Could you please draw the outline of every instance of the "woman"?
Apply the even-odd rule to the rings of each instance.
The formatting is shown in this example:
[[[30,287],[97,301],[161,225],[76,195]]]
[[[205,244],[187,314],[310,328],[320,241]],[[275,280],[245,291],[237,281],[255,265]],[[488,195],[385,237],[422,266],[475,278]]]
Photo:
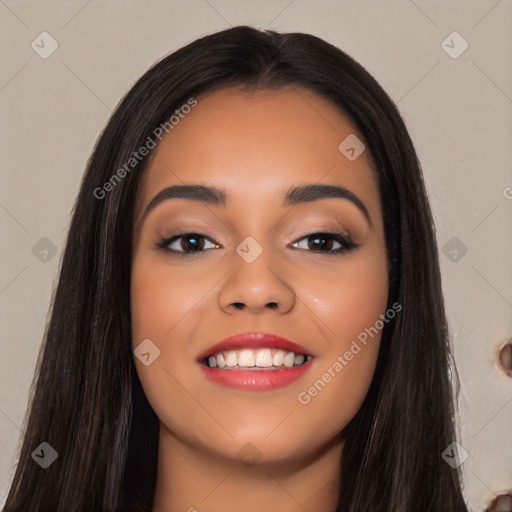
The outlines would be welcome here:
[[[467,511],[461,490],[459,469],[445,462],[441,455],[455,439],[454,407],[450,380],[452,365],[433,223],[419,164],[411,140],[394,104],[372,77],[344,52],[313,36],[236,27],[195,40],[153,66],[125,96],[100,137],[86,171],[74,212],[41,356],[18,466],[6,505],[6,510],[99,511],[348,511]],[[44,469],[34,460],[54,460]]]

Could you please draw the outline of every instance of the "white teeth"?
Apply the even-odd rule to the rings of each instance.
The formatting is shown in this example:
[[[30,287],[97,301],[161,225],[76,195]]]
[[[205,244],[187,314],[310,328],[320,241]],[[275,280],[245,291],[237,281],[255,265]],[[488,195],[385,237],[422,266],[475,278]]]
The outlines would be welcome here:
[[[278,350],[275,354],[273,360],[273,365],[276,366],[283,366],[284,364],[285,352],[282,350]]]
[[[227,367],[233,367],[237,365],[238,364],[238,360],[237,356],[236,351],[228,351],[225,357]]]
[[[289,368],[293,367],[293,366],[295,362],[295,354],[292,352],[288,352],[284,359],[284,365]]]
[[[242,350],[238,358],[238,363],[240,367],[251,367],[255,366],[255,360],[253,352],[253,350],[249,349],[245,349],[243,350]]]
[[[259,351],[255,362],[257,367],[271,367],[273,363],[273,361],[272,354],[270,349],[260,349]]]
[[[305,360],[305,359],[304,355],[300,354],[295,356],[295,365],[302,365]]]
[[[260,349],[249,349],[231,350],[223,352],[208,357],[207,363],[209,367],[214,368],[218,367],[219,369],[239,367],[244,368],[271,368],[276,369],[284,366],[288,368],[301,365],[308,359],[304,354],[297,354],[283,350],[278,350],[266,348]]]

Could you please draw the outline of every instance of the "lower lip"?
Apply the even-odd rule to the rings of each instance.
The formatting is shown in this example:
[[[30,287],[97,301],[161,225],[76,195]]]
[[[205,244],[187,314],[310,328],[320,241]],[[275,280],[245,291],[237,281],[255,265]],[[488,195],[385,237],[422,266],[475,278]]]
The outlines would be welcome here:
[[[312,358],[302,365],[288,369],[266,370],[225,370],[209,367],[201,363],[200,364],[207,377],[214,382],[230,388],[241,389],[255,391],[261,391],[277,389],[290,384],[305,374],[312,367]]]

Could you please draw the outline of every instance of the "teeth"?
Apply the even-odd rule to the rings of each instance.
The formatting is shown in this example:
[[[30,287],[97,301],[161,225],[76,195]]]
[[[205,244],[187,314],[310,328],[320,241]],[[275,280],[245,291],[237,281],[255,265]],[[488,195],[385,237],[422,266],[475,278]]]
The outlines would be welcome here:
[[[283,366],[284,364],[285,352],[282,350],[278,350],[275,354],[273,360],[273,365],[276,366]]]
[[[225,357],[227,367],[233,367],[237,365],[238,364],[238,360],[237,355],[235,351],[228,351]]]
[[[244,367],[251,367],[255,366],[255,359],[253,353],[253,351],[249,349],[244,349],[246,350],[242,350],[238,359],[239,366]]]
[[[282,367],[290,368],[301,365],[308,359],[304,354],[296,354],[292,352],[267,348],[251,350],[251,349],[231,350],[219,353],[209,357],[207,362],[209,367],[213,368],[217,367],[221,369],[238,367],[243,368],[270,368],[275,369]]]
[[[293,366],[295,362],[295,354],[292,352],[290,352],[285,356],[284,361],[285,366],[289,368],[293,367]]]
[[[273,361],[272,354],[270,349],[260,349],[257,356],[256,361],[256,366],[261,367],[271,367],[273,363]]]

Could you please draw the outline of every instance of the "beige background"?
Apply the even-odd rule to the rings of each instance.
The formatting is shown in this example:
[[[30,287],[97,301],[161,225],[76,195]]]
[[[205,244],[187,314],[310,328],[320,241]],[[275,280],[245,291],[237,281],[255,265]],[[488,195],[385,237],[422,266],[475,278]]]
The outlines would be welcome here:
[[[447,307],[462,384],[460,403],[461,444],[469,455],[463,465],[467,498],[474,510],[481,510],[495,494],[512,487],[512,460],[509,443],[512,421],[512,381],[497,369],[495,351],[512,333],[512,172],[512,30],[512,4],[510,0],[453,1],[374,1],[236,0],[65,2],[0,0],[1,76],[0,83],[2,186],[0,198],[1,247],[0,308],[2,319],[0,370],[0,506],[12,477],[30,385],[71,210],[85,165],[97,136],[123,94],[155,60],[200,36],[241,23],[281,31],[310,32],[338,46],[362,63],[398,103],[419,152],[436,221],[440,251],[455,236],[458,262],[440,254]],[[44,60],[30,45],[45,30],[59,43],[55,52]],[[441,44],[455,30],[470,46],[457,58],[450,57]],[[46,237],[55,245],[56,253],[41,257]],[[452,53],[462,50],[463,40],[448,38]],[[461,257],[462,243],[468,251]]]

